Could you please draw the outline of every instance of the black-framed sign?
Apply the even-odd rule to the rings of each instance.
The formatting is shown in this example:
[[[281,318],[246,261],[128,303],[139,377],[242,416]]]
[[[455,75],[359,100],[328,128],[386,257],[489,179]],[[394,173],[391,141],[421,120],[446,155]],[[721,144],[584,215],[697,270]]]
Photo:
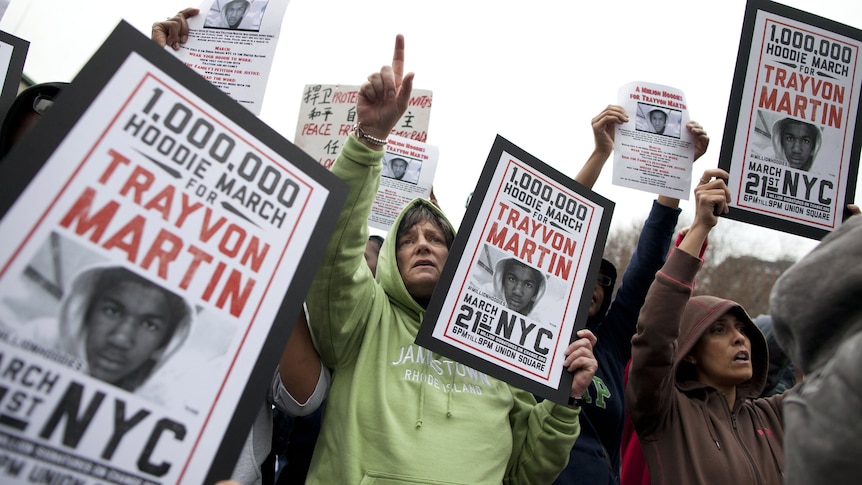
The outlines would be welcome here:
[[[721,149],[719,166],[731,173],[728,183],[732,196],[730,218],[818,240],[841,224],[846,204],[853,202],[862,144],[860,98],[862,87],[862,31],[803,11],[765,0],[748,0]]]
[[[0,31],[0,69],[3,69],[3,84],[0,90],[0,121],[4,117],[15,98],[16,98],[23,73],[24,66],[29,46],[29,42],[3,31]]]
[[[51,109],[0,165],[0,368],[0,450],[19,467],[14,476],[6,466],[0,473],[0,483],[26,482],[42,475],[91,483],[210,483],[229,477],[256,414],[264,408],[270,381],[346,195],[345,184],[230,98],[125,22],[121,22]]]
[[[563,368],[564,350],[573,339],[576,331],[584,327],[608,232],[614,204],[564,175],[498,135],[492,147],[418,334],[416,343],[535,394],[560,403],[567,403],[573,376]]]

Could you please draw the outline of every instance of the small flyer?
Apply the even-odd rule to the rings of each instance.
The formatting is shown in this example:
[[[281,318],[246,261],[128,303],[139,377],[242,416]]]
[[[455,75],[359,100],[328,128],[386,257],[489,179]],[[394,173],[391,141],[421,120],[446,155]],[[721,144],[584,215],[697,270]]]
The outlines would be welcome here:
[[[439,155],[438,147],[398,136],[392,135],[388,139],[379,189],[372,206],[372,211],[369,217],[369,225],[387,232],[403,208],[412,200],[419,197],[430,198]]]
[[[360,86],[352,85],[327,85],[317,84],[305,86],[301,102],[296,132],[293,142],[321,164],[328,169],[332,166],[343,144],[356,122],[356,105]],[[426,143],[432,102],[432,91],[414,89],[407,110],[390,134],[418,142]]]
[[[289,0],[203,0],[200,6],[200,14],[189,19],[189,38],[179,51],[167,48],[187,65],[256,115],[259,115],[282,24]]]
[[[842,223],[846,204],[853,202],[862,143],[860,97],[862,74],[862,31],[806,12],[765,0],[748,0],[718,166],[730,172],[728,186],[732,195],[729,218],[819,240]]]
[[[565,349],[585,323],[613,211],[613,203],[570,179],[498,135],[492,148],[418,334],[416,343],[480,371],[555,402],[566,403],[573,378],[563,367]]]
[[[0,164],[0,321],[0,455],[8,466],[0,466],[0,483],[69,483],[202,484],[229,478],[256,414],[263,408],[270,383],[322,253],[346,197],[346,185],[210,83],[188,69],[129,24],[122,21],[53,106]]]
[[[629,114],[629,122],[617,126],[615,130],[613,184],[683,200],[688,200],[691,184],[692,165],[694,160],[694,139],[685,126],[690,120],[683,91],[671,87],[645,82],[633,82],[619,88],[618,102]]]

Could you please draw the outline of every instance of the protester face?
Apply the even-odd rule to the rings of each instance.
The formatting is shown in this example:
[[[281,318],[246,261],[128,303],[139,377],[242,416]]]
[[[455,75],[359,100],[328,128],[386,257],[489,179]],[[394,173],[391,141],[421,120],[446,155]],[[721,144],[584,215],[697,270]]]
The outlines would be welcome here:
[[[588,317],[594,317],[601,309],[603,301],[605,297],[605,288],[611,286],[611,278],[603,274],[600,274],[594,288],[591,301],[588,312]]]
[[[364,254],[367,264],[371,270],[372,274],[376,276],[376,272],[380,248],[381,246],[379,242],[373,239],[369,239],[366,244],[366,246]]]
[[[816,142],[817,128],[811,124],[800,122],[794,122],[792,123],[787,123],[781,135],[781,144],[786,159],[791,167],[799,169],[805,168],[811,157]]]
[[[650,112],[649,116],[651,125],[652,125],[655,132],[661,135],[665,129],[667,119],[667,115],[661,111],[656,110],[651,112]]]
[[[745,324],[734,315],[730,313],[726,313],[712,324],[708,330],[703,334],[686,360],[695,365],[699,382],[713,387],[720,391],[729,390],[751,378],[753,374],[751,354],[751,342],[745,332]]]
[[[541,276],[533,269],[518,262],[514,262],[507,265],[502,281],[503,288],[508,308],[521,312],[533,301],[539,289]]]
[[[245,14],[247,9],[247,5],[242,2],[238,2],[230,4],[226,7],[225,12],[225,17],[228,23],[229,27],[233,29],[237,28],[239,24],[242,20]]]
[[[391,161],[390,164],[394,179],[402,179],[405,174],[408,165],[406,161],[402,159],[396,158]]]
[[[116,383],[138,369],[166,345],[175,330],[177,323],[171,314],[168,297],[162,290],[137,281],[122,281],[97,294],[89,306],[84,324],[86,329],[86,353],[91,375],[106,382]]]
[[[414,299],[426,299],[430,297],[436,284],[439,279],[449,251],[443,230],[432,222],[425,219],[415,224],[402,234],[398,235],[396,242],[396,259],[400,274],[408,291]]]

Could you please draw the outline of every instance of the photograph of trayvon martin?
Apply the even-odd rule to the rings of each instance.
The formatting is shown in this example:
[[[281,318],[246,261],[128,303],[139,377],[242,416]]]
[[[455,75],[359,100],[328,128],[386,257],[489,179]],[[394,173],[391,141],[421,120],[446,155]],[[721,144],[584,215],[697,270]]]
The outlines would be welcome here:
[[[214,0],[207,14],[204,24],[204,28],[250,31],[258,32],[259,31],[268,0]]]
[[[94,266],[82,270],[75,278],[71,286],[63,297],[55,329],[59,331],[59,342],[69,354],[82,357],[89,375],[132,393],[181,347],[189,335],[194,313],[192,307],[181,297],[121,266]]]
[[[829,167],[819,162],[818,167],[814,168],[814,163],[823,145],[823,134],[821,128],[808,122],[788,117],[771,111],[758,109],[754,124],[754,128],[749,139],[749,150],[755,160],[765,160],[775,164],[800,170],[829,173]]]
[[[522,315],[542,323],[551,324],[559,323],[562,318],[562,290],[563,284],[530,264],[503,252],[491,245],[483,244],[481,254],[471,271],[470,280],[482,296]]]
[[[647,104],[638,102],[637,104],[636,123],[636,131],[652,133],[675,138],[680,138],[681,134],[681,124],[682,115],[681,111]]]
[[[14,345],[75,371],[85,374],[159,404],[171,402],[188,402],[210,390],[212,383],[194,382],[192,373],[206,367],[215,374],[222,364],[220,360],[236,330],[230,323],[208,311],[196,308],[186,299],[133,269],[110,261],[101,254],[55,232],[42,243],[21,274],[4,279],[0,288],[0,327],[15,334]],[[208,325],[197,329],[196,321],[204,314]]]
[[[810,171],[822,143],[822,136],[819,128],[811,123],[790,118],[779,119],[773,126],[772,133],[772,142],[775,158],[784,164],[799,170]]]
[[[390,153],[385,153],[383,161],[383,169],[381,175],[386,178],[402,181],[417,185],[421,176],[422,162],[416,159],[407,157],[394,155]]]

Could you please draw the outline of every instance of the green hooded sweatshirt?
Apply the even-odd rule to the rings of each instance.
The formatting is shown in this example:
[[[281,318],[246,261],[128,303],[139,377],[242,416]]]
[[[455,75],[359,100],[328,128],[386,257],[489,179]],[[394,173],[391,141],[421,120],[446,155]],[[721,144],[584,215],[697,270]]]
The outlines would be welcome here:
[[[397,218],[380,251],[376,281],[364,261],[364,250],[368,235],[367,221],[378,186],[383,152],[368,149],[351,135],[331,170],[351,187],[348,198],[307,299],[313,339],[326,366],[334,369],[334,376],[307,483],[336,484],[453,483],[476,484],[523,483],[551,483],[567,462],[569,452],[579,432],[578,410],[545,401],[537,405],[533,395],[414,344],[425,310],[409,294],[401,278],[395,256],[396,231],[404,212]],[[439,210],[424,199],[415,199],[410,205],[426,204],[442,215]]]

